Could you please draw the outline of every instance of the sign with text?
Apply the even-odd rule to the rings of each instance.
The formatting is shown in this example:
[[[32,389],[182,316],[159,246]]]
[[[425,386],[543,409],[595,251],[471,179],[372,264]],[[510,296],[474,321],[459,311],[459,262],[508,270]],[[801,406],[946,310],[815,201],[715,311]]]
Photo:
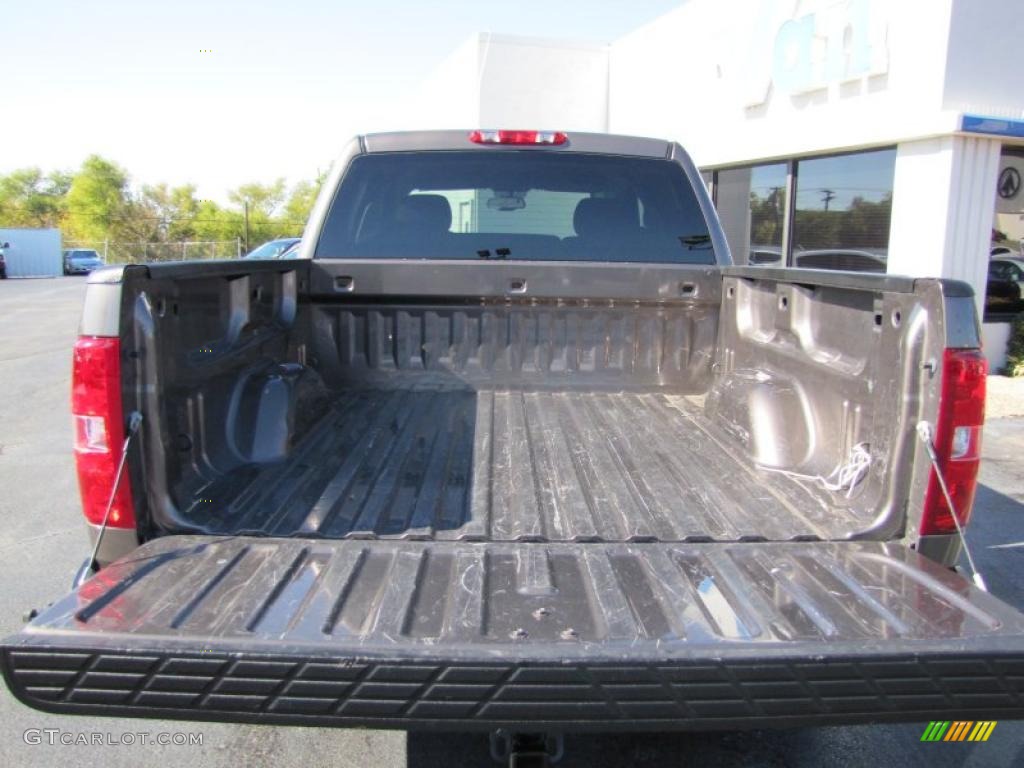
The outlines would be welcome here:
[[[833,84],[843,84],[887,73],[889,64],[887,36],[888,26],[884,8],[871,0],[846,0],[839,2],[810,4],[779,0],[762,0],[756,34],[764,36],[751,46],[744,100],[747,107],[759,106],[767,101],[770,92],[795,96],[821,91]]]

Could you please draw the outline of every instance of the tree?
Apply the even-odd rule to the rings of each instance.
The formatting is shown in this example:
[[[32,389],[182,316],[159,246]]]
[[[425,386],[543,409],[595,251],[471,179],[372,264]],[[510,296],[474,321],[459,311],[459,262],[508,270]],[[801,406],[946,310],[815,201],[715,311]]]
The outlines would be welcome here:
[[[139,211],[131,211],[127,172],[112,162],[97,155],[91,155],[84,161],[80,170],[74,175],[66,196],[67,209],[66,234],[70,234],[72,239],[97,241],[109,238],[118,238],[126,229],[130,231],[138,228],[131,225],[131,216]]]
[[[187,185],[171,188],[163,184],[142,187],[140,202],[147,209],[147,213],[156,221],[156,235],[160,241],[178,242],[196,239],[196,224],[195,220],[198,216],[199,202],[195,195],[196,189],[194,185]]]
[[[0,224],[12,227],[54,227],[59,225],[64,211],[64,198],[70,186],[71,178],[69,174],[59,171],[44,175],[39,168],[26,168],[17,170],[6,176],[0,176]]]
[[[301,234],[307,220],[318,195],[323,179],[321,174],[315,182],[307,181],[300,181],[293,187],[288,199],[283,208],[282,223],[291,234]]]
[[[868,201],[859,196],[854,197],[841,223],[840,236],[844,246],[855,248],[888,248],[892,203],[891,193],[887,193],[877,202]]]
[[[244,236],[244,221],[242,213],[224,209],[211,200],[202,200],[198,205],[193,223],[194,238],[198,240],[220,241],[233,240]]]
[[[132,189],[128,172],[108,159],[92,154],[75,173],[56,171],[44,174],[39,168],[24,168],[0,177],[0,226],[25,227],[61,227],[65,241],[109,242],[108,256],[114,261],[225,255],[224,249],[188,250],[181,244],[187,241],[232,241],[245,235],[244,206],[248,204],[250,241],[254,245],[279,236],[300,235],[323,181],[322,176],[313,181],[299,181],[289,190],[282,178],[268,184],[248,183],[229,192],[230,208],[197,198],[195,185],[173,187],[160,183]]]
[[[262,184],[254,182],[242,185],[228,193],[228,197],[231,202],[239,206],[243,206],[248,201],[250,216],[256,214],[268,219],[274,215],[285,199],[285,181],[282,177],[269,184]]]
[[[275,182],[266,185],[253,182],[242,185],[228,193],[229,200],[242,209],[244,218],[244,208],[248,206],[248,236],[246,244],[250,249],[256,245],[280,235],[280,225],[272,218],[284,201],[285,193],[285,179],[279,178]],[[243,238],[246,233],[243,220]]]
[[[782,223],[784,219],[783,201],[784,202],[783,187],[773,187],[763,199],[755,192],[751,192],[750,197],[751,221],[751,243],[757,245],[779,245],[782,241]]]

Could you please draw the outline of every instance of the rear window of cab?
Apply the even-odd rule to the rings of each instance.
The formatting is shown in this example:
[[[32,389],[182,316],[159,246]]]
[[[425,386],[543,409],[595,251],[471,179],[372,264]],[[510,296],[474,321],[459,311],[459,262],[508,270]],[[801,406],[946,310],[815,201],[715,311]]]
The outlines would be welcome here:
[[[523,150],[488,152],[468,151],[400,152],[363,155],[353,160],[340,184],[315,251],[316,258],[421,259],[498,259],[539,261],[588,261],[715,264],[707,223],[683,168],[671,160],[575,153]]]

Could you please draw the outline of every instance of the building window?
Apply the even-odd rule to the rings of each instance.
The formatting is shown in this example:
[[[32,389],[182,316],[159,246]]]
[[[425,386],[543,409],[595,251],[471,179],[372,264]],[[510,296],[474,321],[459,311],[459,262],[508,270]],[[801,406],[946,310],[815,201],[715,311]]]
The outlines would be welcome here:
[[[784,264],[783,234],[787,207],[787,163],[773,164],[717,171],[715,182],[716,205],[734,262],[738,264]]]
[[[878,272],[886,272],[891,216],[896,149],[888,149],[702,172],[706,182],[711,177],[716,207],[735,263]],[[795,189],[792,205],[788,195]]]
[[[792,264],[799,267],[877,272],[886,272],[896,152],[894,148],[884,150],[800,160],[795,165],[796,186],[792,240]]]

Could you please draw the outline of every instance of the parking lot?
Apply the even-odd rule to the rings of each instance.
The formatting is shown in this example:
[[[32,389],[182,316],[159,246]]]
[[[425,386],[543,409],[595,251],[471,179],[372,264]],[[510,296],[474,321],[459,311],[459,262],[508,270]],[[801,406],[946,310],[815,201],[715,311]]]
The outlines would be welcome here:
[[[71,454],[71,428],[68,410],[70,359],[85,282],[83,278],[0,281],[0,313],[3,335],[0,345],[0,551],[0,632],[14,633],[28,608],[41,607],[68,590],[73,574],[86,555]],[[4,690],[0,699],[0,764],[11,766],[65,765],[144,766],[183,763],[216,766],[317,766],[490,766],[486,736],[294,728],[60,717],[29,710]],[[924,724],[683,735],[568,738],[563,765],[616,766],[744,765],[755,766],[888,763],[898,761],[907,766],[1004,766],[1024,764],[1024,723],[1000,722],[987,743],[919,743]],[[985,460],[970,536],[978,562],[995,596],[1024,609],[1024,418],[994,418],[985,427]],[[126,745],[49,745],[44,734],[36,745],[29,729],[53,729],[76,734],[104,733],[120,743],[124,734],[202,733],[202,745]],[[1015,412],[1003,402],[1008,395],[1000,388],[1000,413]]]

